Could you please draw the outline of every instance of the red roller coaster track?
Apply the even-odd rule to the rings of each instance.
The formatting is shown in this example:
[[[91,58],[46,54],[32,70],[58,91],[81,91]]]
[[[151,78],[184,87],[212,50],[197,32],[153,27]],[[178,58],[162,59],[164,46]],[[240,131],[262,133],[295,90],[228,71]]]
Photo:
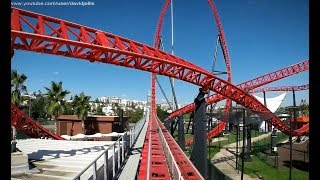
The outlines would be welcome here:
[[[250,93],[266,92],[269,91],[294,91],[292,90],[296,91],[307,90],[309,89],[309,84],[305,84],[307,85],[295,86],[288,86],[272,87],[267,87],[255,89],[251,90]]]
[[[224,58],[227,70],[227,80],[230,84],[232,79],[231,70],[231,63],[229,55],[225,36],[221,21],[217,10],[212,0],[207,1],[214,15],[215,21],[216,22],[219,33],[219,37]],[[157,48],[159,47],[161,31],[162,31],[162,25],[164,18],[166,12],[171,0],[166,0],[160,14],[156,30],[154,47]],[[228,119],[229,113],[228,109],[231,107],[232,101],[228,99],[225,106],[226,107],[224,113],[224,119]]]
[[[301,62],[300,62],[273,72],[263,75],[253,79],[249,80],[237,85],[238,88],[244,89],[251,90],[256,88],[270,83],[290,76],[305,71],[309,69],[309,60],[305,60]],[[189,113],[195,109],[195,107],[194,103],[191,103],[175,111],[169,115],[169,119],[180,115],[181,114]],[[210,139],[216,136],[222,132],[225,127],[226,123],[225,121],[221,121],[215,128],[208,133],[207,134],[207,138]],[[209,104],[215,103],[221,101],[225,99],[226,98],[221,95],[217,94],[213,94],[213,95],[207,97],[206,99],[206,103]],[[186,140],[186,146],[190,146],[193,141],[192,139],[188,139],[190,140]]]
[[[155,133],[157,127],[158,131],[162,131],[170,149],[174,157],[175,161],[179,167],[180,172],[184,179],[204,179],[197,170],[185,155],[183,151],[179,147],[175,141],[171,136],[166,130],[160,121],[158,120],[157,125],[158,126],[153,128]],[[154,174],[158,172],[152,165],[155,164],[152,156],[148,159],[147,155],[142,156],[139,170],[139,174],[138,179],[145,179],[145,173],[149,168],[149,172],[151,171],[153,178]],[[162,27],[162,24],[166,10],[171,0],[167,0],[165,3],[160,15],[156,31],[154,43],[154,48],[158,50],[160,43],[160,35]],[[151,97],[152,101],[152,109],[150,121],[151,123],[155,124],[155,119],[157,119],[156,111],[155,92],[156,91],[155,84],[155,75],[156,74],[152,73],[152,80],[151,85],[152,93]],[[154,139],[148,138],[145,139],[145,145],[143,148],[146,154],[152,154],[149,149],[147,145],[155,141],[158,142],[159,140],[159,134]],[[164,156],[161,156],[163,162],[165,161]],[[171,165],[173,163],[167,162]],[[161,129],[159,129],[159,126],[161,126]],[[168,156],[167,159],[171,159]],[[170,170],[172,171],[173,166]],[[149,126],[150,129],[150,123]]]
[[[219,15],[212,0],[208,0],[209,5],[214,15],[215,21],[217,25],[219,33],[220,41],[227,69],[228,81],[230,84],[232,79],[231,72],[231,66],[227,45],[226,40],[223,29],[221,21],[219,17]],[[231,106],[232,102],[231,99],[227,99],[226,103],[223,117],[222,122],[219,123],[217,127],[207,134],[207,138],[211,138],[221,133],[225,127],[227,120],[229,116],[229,110]],[[161,33],[164,16],[171,0],[166,0],[160,14],[156,30],[155,43],[155,47],[157,48],[159,44],[160,40],[160,35]],[[179,114],[184,114],[188,112],[185,112],[181,113],[180,111],[193,111],[195,107],[194,104],[190,104],[172,113],[169,117],[171,118],[181,115]],[[185,145],[190,145],[192,141],[193,140],[187,140]],[[245,82],[245,85],[249,85],[247,84],[255,81],[253,80]],[[259,79],[261,82],[261,77],[260,77],[256,79],[259,83]],[[214,97],[212,96],[214,95],[210,96],[206,99],[210,101],[210,97]],[[206,100],[207,104],[211,104],[215,102],[209,103]],[[272,76],[270,76],[270,79],[272,79]],[[270,74],[267,75],[271,75],[271,72]],[[262,78],[264,79],[263,75]]]
[[[209,72],[182,59],[146,45],[112,34],[51,17],[19,9],[12,8],[11,21],[11,37],[14,50],[15,49],[51,54],[74,58],[111,64],[137,69],[171,77],[185,81],[211,90],[244,106],[245,107],[257,112],[262,116],[277,129],[287,134],[289,133],[289,128],[260,102],[240,88],[225,81],[217,77]],[[304,128],[295,130],[293,134],[298,135],[304,132]],[[27,20],[32,19],[33,21]]]
[[[297,74],[301,72],[309,70],[309,60],[305,60],[300,62],[270,73],[266,74],[263,75],[253,79],[249,80],[237,85],[238,88],[244,89],[251,90],[262,86],[281,79]],[[190,112],[194,110],[195,108],[194,103],[191,103],[173,112],[169,115],[169,118],[177,117],[181,114],[185,114]],[[227,99],[222,96],[218,94],[214,94],[209,96],[206,98],[206,103],[209,104],[215,103],[223,100]]]
[[[155,78],[156,78],[154,73],[152,73],[151,80],[151,116],[149,125],[147,135],[152,135],[156,138],[146,138],[145,143],[143,147],[143,151],[145,151],[145,155],[142,155],[139,171],[138,179],[145,179],[145,173],[149,168],[149,174],[151,171],[151,177],[155,177],[155,173],[159,173],[158,169],[164,169],[162,168],[157,168],[153,167],[155,163],[153,161],[160,161],[166,163],[165,158],[162,151],[161,157],[158,154],[156,159],[152,154],[154,152],[150,152],[150,148],[148,148],[148,144],[152,143],[157,142],[157,147],[162,149],[161,144],[158,144],[159,140],[159,134],[156,135],[151,133],[157,133],[155,131],[163,131],[163,133],[176,162],[178,165],[184,179],[203,179],[197,170],[192,164],[189,160],[184,154],[177,144],[172,138],[170,134],[162,129],[159,129],[159,124],[154,120],[157,119],[156,108],[156,97]],[[160,35],[162,27],[162,24],[165,12],[171,0],[167,0],[164,5],[161,12],[159,19],[154,42],[154,48],[159,50],[160,40]],[[168,178],[168,174],[162,174],[164,179]],[[149,128],[153,129],[153,131],[149,132]],[[147,154],[151,154],[151,157],[148,157]],[[167,159],[171,159],[168,156]],[[157,126],[154,125],[157,123]]]
[[[141,159],[138,176],[138,180],[144,180],[148,178],[146,177],[152,177],[152,179],[171,179],[169,170],[164,153],[163,148],[160,141],[158,130],[158,125],[155,119],[150,118],[146,134],[146,136],[144,144],[141,155]]]
[[[231,66],[230,59],[227,47],[226,39],[224,33],[221,21],[218,14],[217,9],[216,9],[212,0],[208,0],[208,2],[214,14],[215,20],[217,24],[218,28],[221,46],[227,69],[228,81],[231,85]],[[225,122],[228,120],[229,116],[229,110],[232,104],[232,100],[231,99],[227,99],[224,111],[223,120]]]
[[[52,133],[43,127],[39,124],[34,121],[26,115],[13,104],[11,102],[11,126],[13,126],[19,131],[27,135],[32,138],[37,138],[41,137],[46,138],[50,138],[58,140],[64,140],[64,138]]]
[[[287,134],[289,133],[289,128],[264,106],[252,96],[240,88],[233,85],[217,77],[209,72],[178,57],[169,54],[146,45],[112,34],[51,17],[19,9],[12,8],[11,17],[11,34],[12,44],[14,49],[23,50],[56,55],[97,62],[106,63],[136,69],[179,79],[211,90],[244,106],[245,107],[257,112],[277,129]],[[293,135],[300,135],[308,129],[308,126],[304,126],[300,129],[294,131]]]
[[[196,180],[203,179],[203,178],[198,171],[190,161],[186,155],[176,142],[168,131],[159,119],[157,117],[158,124],[165,137],[166,141],[167,142],[174,157],[175,161],[179,167],[179,168],[184,179],[191,179]]]

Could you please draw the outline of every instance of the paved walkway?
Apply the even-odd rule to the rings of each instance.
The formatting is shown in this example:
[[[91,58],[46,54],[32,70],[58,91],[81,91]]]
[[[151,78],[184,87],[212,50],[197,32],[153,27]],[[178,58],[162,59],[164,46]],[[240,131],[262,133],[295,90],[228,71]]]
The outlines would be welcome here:
[[[236,180],[242,179],[241,178],[241,173],[238,174],[238,170],[235,170],[236,165],[235,161],[236,147],[236,143],[226,144],[223,148],[221,148],[219,153],[218,153],[211,159],[211,163],[224,174],[230,178]],[[254,142],[271,136],[271,133],[267,133],[253,138],[251,139],[253,143]],[[253,178],[248,175],[244,174],[243,179],[247,180],[256,179],[260,179],[258,178]],[[238,154],[240,154],[242,146],[242,141],[240,141],[239,144],[238,150]]]
[[[128,159],[123,168],[120,174],[118,179],[121,180],[135,180],[136,175],[138,172],[138,168],[142,150],[145,138],[148,125],[149,118],[147,118],[145,123],[138,137],[136,142],[133,147],[133,149],[131,153],[131,155],[129,155]],[[145,116],[148,117],[150,116]]]

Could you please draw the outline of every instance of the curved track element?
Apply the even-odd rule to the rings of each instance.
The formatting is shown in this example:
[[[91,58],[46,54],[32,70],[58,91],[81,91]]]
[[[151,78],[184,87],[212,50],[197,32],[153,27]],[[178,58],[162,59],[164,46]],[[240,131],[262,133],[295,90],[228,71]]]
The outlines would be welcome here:
[[[236,86],[240,88],[244,88],[247,90],[253,90],[253,89],[264,85],[295,74],[305,71],[309,69],[309,60],[305,60],[303,61],[298,63],[267,74],[258,77],[240,84]],[[217,126],[213,129],[207,133],[207,139],[210,139],[216,136],[221,133],[224,129],[226,124],[226,122],[222,121],[217,124]],[[169,118],[172,118],[181,114],[189,113],[195,109],[195,107],[194,103],[185,106],[175,111],[169,115]],[[206,103],[209,104],[215,103],[221,101],[225,99],[224,97],[218,94],[214,94],[206,98]],[[192,144],[193,140],[194,139],[189,139],[184,142],[186,142],[186,146],[190,146]]]
[[[34,121],[26,115],[13,104],[11,102],[11,126],[13,126],[19,131],[27,135],[32,138],[51,138],[57,140],[65,140],[65,139],[51,132],[43,127],[39,124]]]
[[[162,132],[157,135],[160,136],[165,136],[161,138],[165,140],[169,147],[163,147],[166,148],[170,148],[171,153],[168,153],[166,158],[168,162],[171,171],[172,177],[173,179],[178,178],[174,167],[172,160],[172,157],[167,157],[170,155],[168,154],[173,154],[174,158],[175,161],[178,166],[180,172],[183,177],[182,179],[203,179],[199,172],[197,170],[185,155],[184,153],[177,144],[171,136],[166,130],[166,128],[164,128],[162,124],[159,120],[156,113],[155,91],[156,91],[155,87],[155,83],[156,77],[154,73],[152,73],[152,81],[151,85],[152,93],[152,113],[151,117],[157,124],[157,128],[159,128],[157,131],[161,131]],[[161,11],[161,13],[159,18],[155,36],[154,44],[154,48],[158,50],[160,46],[160,36],[162,28],[162,25],[165,13],[168,6],[171,1],[172,0],[166,0],[166,1]],[[143,158],[142,156],[142,160],[142,161],[146,161]],[[139,174],[138,179],[140,179],[140,175]],[[159,126],[162,126],[160,130]],[[144,149],[146,148],[144,145]]]
[[[226,40],[224,33],[224,32],[220,18],[212,0],[207,1],[214,15],[215,21],[216,22],[219,34],[219,38],[224,58],[226,64],[227,72],[227,80],[230,84],[232,79],[231,70],[231,63],[228,51]],[[160,14],[158,21],[157,28],[156,27],[155,42],[154,47],[158,49],[160,42],[160,36],[162,29],[162,25],[164,18],[166,12],[171,0],[166,0]],[[228,120],[229,114],[229,110],[231,106],[232,102],[229,98],[226,102],[224,114],[223,118]]]
[[[296,91],[307,90],[309,89],[309,84],[305,84],[307,85],[295,86],[288,86],[272,87],[267,87],[256,89],[251,90],[250,93],[266,92],[269,91],[294,91],[292,90]]]
[[[241,88],[242,89],[251,90],[262,86],[270,83],[299,73],[304,71],[309,70],[309,60],[305,60],[298,63],[292,65],[273,72],[263,75],[253,79],[249,80],[237,85],[237,87]],[[179,116],[179,115],[188,113],[194,110],[195,108],[194,103],[191,103],[173,112],[169,115],[169,118],[171,118]],[[227,99],[218,94],[214,94],[209,96],[206,98],[206,103],[209,104],[216,103],[225,99]]]
[[[228,77],[227,81],[231,84],[232,79],[231,72],[231,63],[228,51],[226,40],[223,29],[221,21],[216,8],[212,0],[208,0],[209,5],[211,8],[214,14],[215,20],[217,24],[219,33],[219,38],[225,61],[227,69],[227,73]],[[222,120],[222,121],[227,122],[227,121],[229,118],[229,114],[230,108],[232,105],[232,101],[231,99],[227,99],[223,115]],[[222,130],[225,128],[221,128]]]
[[[100,62],[138,69],[182,80],[211,90],[242,105],[247,108],[257,112],[277,129],[287,134],[290,132],[289,128],[266,107],[251,95],[247,93],[243,90],[219,78],[207,71],[180,58],[158,50],[143,44],[111,34],[94,29],[47,16],[18,9],[12,7],[11,18],[11,38],[13,42],[14,49],[25,50],[76,58],[88,60],[91,62]],[[294,131],[293,135],[299,135],[303,133],[306,127],[305,126],[300,129]],[[28,20],[30,17],[33,21]]]

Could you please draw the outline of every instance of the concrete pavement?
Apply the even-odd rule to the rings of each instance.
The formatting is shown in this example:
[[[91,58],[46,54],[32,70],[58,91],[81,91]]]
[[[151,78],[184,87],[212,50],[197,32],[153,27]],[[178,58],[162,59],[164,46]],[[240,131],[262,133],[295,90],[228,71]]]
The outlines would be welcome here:
[[[238,170],[235,169],[236,165],[235,161],[236,147],[236,143],[232,143],[224,146],[220,150],[211,160],[211,163],[219,170],[224,174],[230,178],[236,180],[237,180],[241,179],[241,173],[238,174]],[[254,142],[271,136],[271,132],[266,134],[265,134],[255,137],[251,139],[253,143]],[[253,178],[248,175],[244,174],[242,179],[248,180],[250,180],[254,179],[256,180],[260,178]],[[242,146],[242,141],[240,141],[239,144],[238,150],[238,154],[240,154]]]

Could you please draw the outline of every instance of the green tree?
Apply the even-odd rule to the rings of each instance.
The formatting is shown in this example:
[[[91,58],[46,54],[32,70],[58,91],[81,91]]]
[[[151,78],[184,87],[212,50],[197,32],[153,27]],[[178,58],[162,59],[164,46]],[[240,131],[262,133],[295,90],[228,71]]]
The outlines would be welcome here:
[[[25,74],[20,74],[16,71],[18,70],[12,70],[11,73],[11,102],[17,106],[18,107],[20,107],[20,103],[21,104],[23,99],[21,95],[22,92],[27,92],[27,89],[24,83],[26,81],[27,77]]]
[[[46,117],[46,113],[45,108],[44,108],[46,104],[46,99],[45,97],[41,92],[40,90],[37,95],[36,93],[36,99],[32,100],[31,112],[31,116],[36,120],[39,118],[44,118]]]
[[[64,105],[65,110],[64,113],[66,115],[74,115],[75,113],[74,112],[73,103],[71,102],[65,102]]]
[[[83,92],[81,92],[79,97],[77,94],[74,98],[73,103],[75,113],[77,116],[82,122],[82,132],[84,135],[84,120],[87,116],[88,115],[88,111],[90,111],[90,108],[89,101],[91,97],[90,96],[86,96]]]
[[[130,117],[130,121],[133,123],[135,123],[139,121],[143,116],[143,109],[139,108],[135,109],[137,110],[131,110],[124,112],[124,115],[126,115]]]
[[[52,80],[50,88],[45,87],[45,88],[47,91],[46,95],[47,101],[47,105],[46,103],[45,109],[48,115],[53,115],[55,120],[55,133],[58,133],[56,132],[57,128],[57,120],[59,116],[60,115],[64,113],[65,109],[64,105],[63,107],[64,102],[63,100],[67,94],[71,93],[70,92],[66,90],[63,90],[62,86],[62,82],[57,83],[53,81]]]
[[[162,110],[158,105],[156,109],[158,118],[163,122],[165,118],[166,118],[170,115],[169,114],[167,111],[163,110]]]
[[[102,107],[99,105],[101,104],[99,104],[96,110],[96,115],[105,115],[103,111],[102,112]]]

